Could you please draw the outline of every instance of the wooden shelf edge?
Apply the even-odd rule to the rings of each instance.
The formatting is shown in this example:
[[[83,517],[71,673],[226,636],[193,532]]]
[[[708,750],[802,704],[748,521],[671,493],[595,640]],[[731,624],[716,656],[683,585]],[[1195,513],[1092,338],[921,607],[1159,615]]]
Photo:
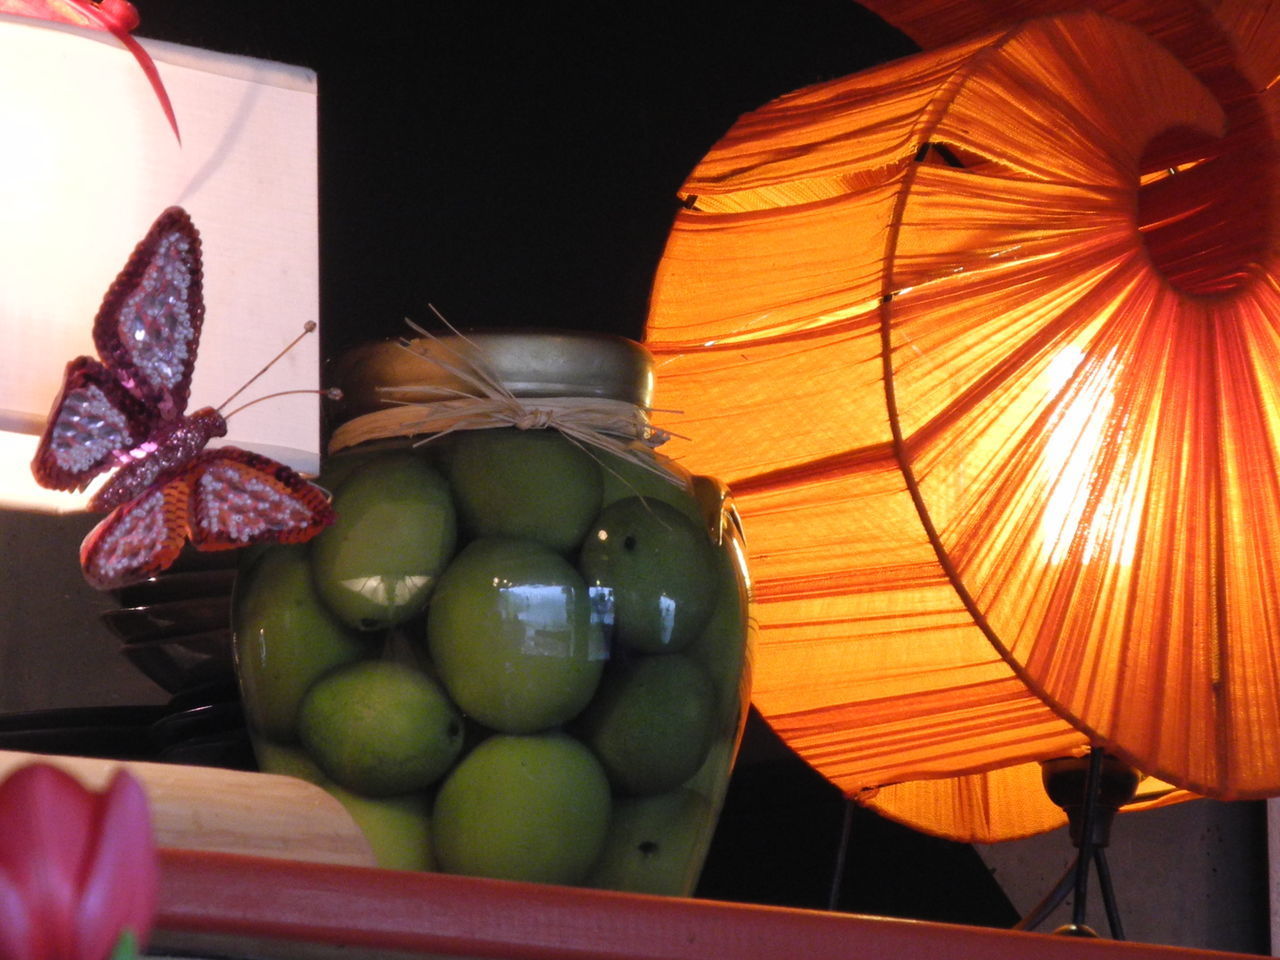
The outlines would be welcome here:
[[[279,945],[279,956],[299,956],[299,945],[313,945],[318,956],[335,948],[382,952],[528,960],[770,960],[790,956],[819,960],[927,958],[931,960],[1223,960],[1246,955],[1141,944],[1081,939],[817,911],[626,894],[542,885],[169,849],[161,851],[161,889],[157,927],[160,938],[189,936],[219,945],[219,952],[233,954],[236,943]]]

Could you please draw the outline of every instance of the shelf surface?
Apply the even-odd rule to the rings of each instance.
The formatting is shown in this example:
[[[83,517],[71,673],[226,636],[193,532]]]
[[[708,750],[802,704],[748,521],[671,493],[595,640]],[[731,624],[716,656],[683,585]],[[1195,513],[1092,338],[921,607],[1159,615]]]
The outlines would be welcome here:
[[[162,884],[153,950],[226,956],[308,958],[424,955],[504,960],[760,960],[799,956],[811,960],[1196,960],[1243,958],[1247,955],[831,913],[700,900],[657,897],[502,881],[165,849],[161,851]]]

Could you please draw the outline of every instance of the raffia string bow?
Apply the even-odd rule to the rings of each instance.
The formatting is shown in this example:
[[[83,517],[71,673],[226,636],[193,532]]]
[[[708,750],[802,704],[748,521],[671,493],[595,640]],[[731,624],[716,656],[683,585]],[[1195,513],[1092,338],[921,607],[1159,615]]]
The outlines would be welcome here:
[[[459,349],[408,320],[420,339],[399,341],[402,348],[423,361],[423,379],[410,390],[399,386],[378,386],[377,395],[387,406],[352,419],[336,428],[327,448],[330,454],[367,441],[401,437],[418,439],[419,444],[459,430],[513,427],[520,429],[555,429],[581,445],[601,449],[659,474],[668,474],[648,452],[667,441],[669,434],[650,425],[648,409],[623,400],[591,396],[520,397],[513,393],[490,367],[480,346],[455,331],[455,336],[464,349]],[[404,399],[410,392],[415,400]]]

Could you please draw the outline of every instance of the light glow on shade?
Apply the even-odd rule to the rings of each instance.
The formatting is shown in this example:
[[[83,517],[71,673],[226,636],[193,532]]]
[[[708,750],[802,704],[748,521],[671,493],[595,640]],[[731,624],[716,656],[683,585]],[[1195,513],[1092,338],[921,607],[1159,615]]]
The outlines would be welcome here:
[[[0,352],[0,429],[34,437],[41,432],[68,360],[92,352],[92,320],[109,285],[157,215],[173,203],[187,207],[202,234],[207,315],[192,387],[192,407],[220,403],[318,314],[318,256],[315,76],[309,70],[146,40],[182,123],[183,142],[179,146],[138,63],[115,39],[101,32],[0,14],[0,125],[6,133],[0,163],[0,325],[6,348]],[[318,469],[319,399],[300,395],[256,405],[231,419],[229,441],[311,473]],[[29,456],[9,469],[0,504],[63,512],[82,508],[86,497],[44,492],[30,479]],[[254,386],[264,393],[318,386],[318,337],[309,337]]]
[[[1107,428],[1114,404],[1114,352],[1101,360],[1086,378],[1081,368],[1087,358],[1084,350],[1074,344],[1066,346],[1052,357],[1046,375],[1049,398],[1067,396],[1049,429],[1045,447],[1043,472],[1049,489],[1041,522],[1047,560],[1052,566],[1071,562],[1074,556],[1086,565],[1104,557],[1110,562],[1125,565],[1131,563],[1136,544],[1137,523],[1132,522],[1132,512],[1114,491],[1094,489],[1093,478],[1106,472],[1101,463],[1107,447]],[[1118,526],[1124,535],[1113,541],[1111,536]],[[1083,538],[1083,544],[1075,544],[1077,537]]]
[[[80,511],[105,478],[99,478],[84,492],[75,494],[44,489],[33,482],[30,465],[34,456],[38,439],[37,435],[8,431],[0,431],[0,508],[33,510],[49,513],[70,513]]]
[[[1006,840],[1064,822],[1040,789],[1038,760],[1098,744],[1179,789],[1145,799],[1166,803],[1195,792],[1233,799],[1280,793],[1280,349],[1273,101],[1257,96],[1280,71],[1280,52],[1254,39],[1280,35],[1280,9],[1253,10],[1238,48],[1226,38],[1247,19],[1234,3],[1099,3],[1136,26],[1085,11],[1002,25],[1003,3],[883,0],[880,12],[940,39],[936,49],[788,95],[740,119],[690,175],[655,282],[645,339],[659,370],[654,407],[684,413],[666,420],[672,456],[731,485],[747,537],[760,630],[752,700],[790,746],[850,795],[918,828],[966,840]],[[1248,78],[1254,90],[1212,88],[1224,76]],[[1034,0],[1019,13],[1059,6]]]

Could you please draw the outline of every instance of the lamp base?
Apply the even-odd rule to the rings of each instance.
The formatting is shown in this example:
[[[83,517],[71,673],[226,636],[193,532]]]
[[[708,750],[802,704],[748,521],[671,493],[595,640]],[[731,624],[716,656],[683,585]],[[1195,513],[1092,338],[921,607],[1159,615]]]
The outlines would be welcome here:
[[[1085,828],[1085,809],[1092,803],[1090,814],[1090,844],[1095,847],[1108,846],[1111,825],[1120,807],[1134,799],[1141,776],[1139,772],[1112,755],[1101,752],[1101,764],[1098,770],[1098,778],[1090,797],[1089,771],[1092,754],[1053,758],[1041,762],[1044,787],[1050,799],[1064,810],[1068,817],[1071,841],[1077,847],[1081,846]]]
[[[1018,923],[1014,929],[1032,930],[1075,889],[1074,921],[1059,928],[1054,933],[1069,936],[1097,938],[1098,934],[1084,923],[1088,870],[1095,865],[1112,936],[1118,940],[1125,939],[1115,900],[1104,848],[1109,844],[1110,827],[1119,808],[1134,798],[1141,774],[1118,759],[1095,748],[1085,755],[1063,757],[1042,761],[1044,787],[1051,800],[1067,813],[1071,840],[1079,852],[1075,861],[1048,896]]]
[[[1055,936],[1062,936],[1082,938],[1091,938],[1100,939],[1099,934],[1090,927],[1084,924],[1068,923],[1057,928],[1053,931]]]

